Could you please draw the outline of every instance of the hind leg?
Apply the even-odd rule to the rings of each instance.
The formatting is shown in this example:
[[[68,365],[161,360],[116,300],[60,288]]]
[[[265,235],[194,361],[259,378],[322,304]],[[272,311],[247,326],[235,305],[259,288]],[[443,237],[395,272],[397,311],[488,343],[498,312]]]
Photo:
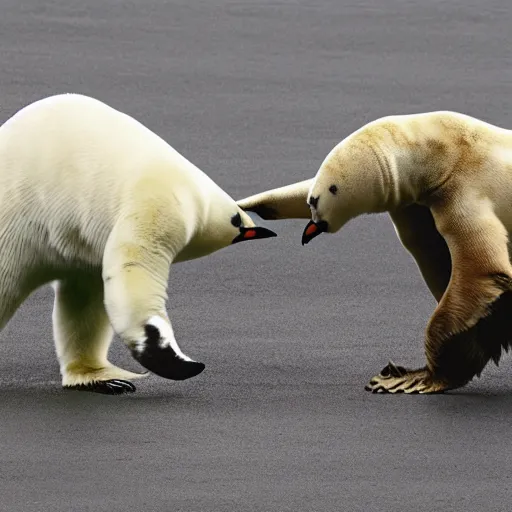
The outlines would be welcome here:
[[[63,388],[82,390],[111,394],[116,394],[135,391],[134,385],[128,380],[141,377],[146,374],[138,374],[124,370],[113,365],[108,360],[108,352],[113,336],[113,332],[103,302],[103,284],[100,276],[83,275],[65,279],[54,283],[55,297],[53,316],[53,328],[56,351],[60,366]]]

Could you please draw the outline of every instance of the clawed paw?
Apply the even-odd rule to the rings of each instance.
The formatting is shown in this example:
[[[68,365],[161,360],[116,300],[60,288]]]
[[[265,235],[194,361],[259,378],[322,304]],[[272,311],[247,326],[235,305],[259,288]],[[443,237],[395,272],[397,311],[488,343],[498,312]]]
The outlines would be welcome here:
[[[116,395],[127,393],[132,393],[136,391],[136,387],[129,381],[118,379],[110,379],[112,380],[100,381],[95,381],[87,384],[83,384],[68,386],[64,386],[64,389],[71,390],[95,392],[96,393]]]
[[[365,389],[374,393],[398,393],[419,394],[440,393],[450,388],[446,382],[433,378],[432,374],[425,368],[413,370],[400,366],[395,365],[391,360],[387,366],[383,368],[380,374],[372,378],[369,383],[365,386]]]

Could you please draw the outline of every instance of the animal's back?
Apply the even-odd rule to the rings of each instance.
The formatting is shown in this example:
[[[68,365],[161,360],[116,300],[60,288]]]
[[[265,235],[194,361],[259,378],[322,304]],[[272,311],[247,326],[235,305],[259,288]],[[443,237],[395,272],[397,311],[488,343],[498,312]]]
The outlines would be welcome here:
[[[452,184],[454,179],[464,186],[473,185],[480,192],[488,194],[499,202],[508,205],[512,192],[512,131],[468,115],[451,111],[435,111],[415,114],[393,115],[378,119],[367,124],[346,139],[350,140],[368,142],[391,154],[401,169],[402,181],[428,184],[432,188],[436,188],[439,183],[447,181],[449,176]]]
[[[118,195],[119,188],[142,171],[152,159],[156,161],[163,152],[173,151],[165,142],[137,121],[97,100],[80,95],[66,94],[43,99],[28,106],[21,110],[0,127],[0,200],[12,199],[12,194],[16,189],[30,187],[37,191],[42,206],[51,198],[55,198],[56,191],[61,191],[80,203],[92,197],[95,205],[107,204]],[[11,189],[8,195],[5,189]]]
[[[31,237],[35,243],[48,245],[64,258],[80,250],[83,254],[77,258],[97,263],[125,195],[134,192],[131,188],[149,167],[172,168],[175,173],[193,166],[158,136],[134,119],[93,98],[74,94],[65,94],[42,99],[22,109],[0,127],[0,238],[17,229],[20,236]]]
[[[477,201],[485,197],[492,202],[492,208],[504,224],[508,231],[512,233],[512,131],[462,113],[445,111],[440,111],[411,116],[404,116],[398,119],[407,137],[422,144],[429,150],[424,152],[429,156],[430,168],[437,170],[448,168],[452,176],[448,182],[450,186],[454,185],[473,190],[471,196]]]

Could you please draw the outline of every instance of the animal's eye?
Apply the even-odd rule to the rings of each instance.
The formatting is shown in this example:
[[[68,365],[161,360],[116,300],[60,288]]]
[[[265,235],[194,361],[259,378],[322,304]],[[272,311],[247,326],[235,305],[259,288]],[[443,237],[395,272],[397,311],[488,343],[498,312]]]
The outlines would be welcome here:
[[[334,195],[336,194],[338,189],[336,185],[332,185],[329,187],[329,191]]]
[[[242,221],[241,217],[239,213],[237,213],[231,217],[231,222],[234,227],[240,227],[242,223]]]

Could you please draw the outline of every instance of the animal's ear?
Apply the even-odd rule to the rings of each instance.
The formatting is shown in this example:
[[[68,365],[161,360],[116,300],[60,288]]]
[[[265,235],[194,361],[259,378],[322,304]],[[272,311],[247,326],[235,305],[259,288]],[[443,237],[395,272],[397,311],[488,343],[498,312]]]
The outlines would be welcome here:
[[[270,230],[266,228],[258,226],[254,227],[243,227],[243,225],[240,229],[240,234],[233,239],[232,244],[248,240],[260,239],[264,238],[275,237],[278,235]]]

